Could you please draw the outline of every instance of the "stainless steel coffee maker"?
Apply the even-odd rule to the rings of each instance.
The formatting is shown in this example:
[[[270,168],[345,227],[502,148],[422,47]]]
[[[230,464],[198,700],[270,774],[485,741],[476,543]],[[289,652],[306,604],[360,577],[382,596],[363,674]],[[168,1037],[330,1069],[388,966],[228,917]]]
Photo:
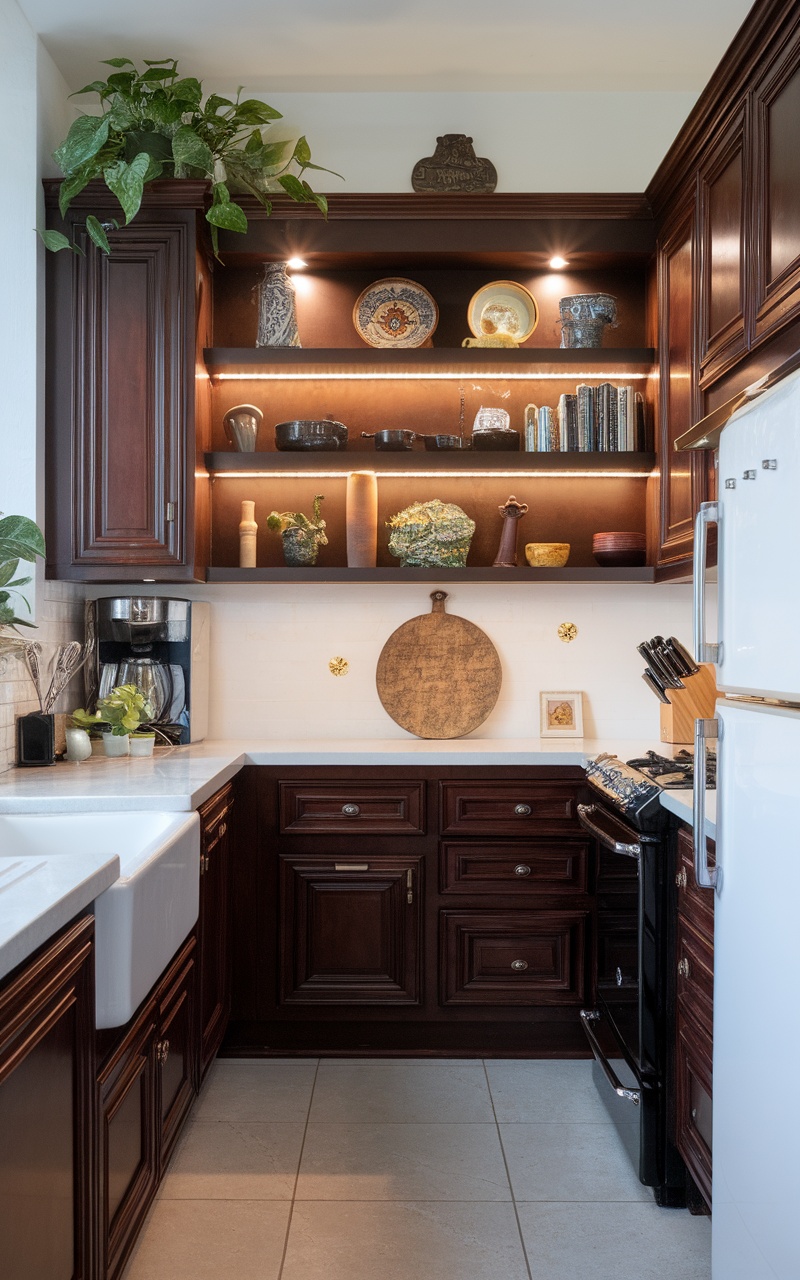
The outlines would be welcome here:
[[[144,692],[154,709],[154,722],[165,735],[176,743],[196,742],[205,739],[208,725],[209,659],[209,603],[158,597],[103,597],[94,601],[97,644],[96,697],[103,697],[119,684],[134,683]]]

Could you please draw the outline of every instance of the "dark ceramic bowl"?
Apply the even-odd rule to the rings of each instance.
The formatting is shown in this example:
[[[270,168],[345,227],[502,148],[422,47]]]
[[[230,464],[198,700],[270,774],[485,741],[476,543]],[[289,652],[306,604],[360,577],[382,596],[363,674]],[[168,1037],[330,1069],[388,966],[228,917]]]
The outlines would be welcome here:
[[[498,428],[479,431],[474,432],[472,436],[472,449],[480,451],[520,451],[520,434],[519,430]]]
[[[425,451],[453,450],[462,448],[462,441],[460,436],[447,434],[423,435]]]
[[[384,429],[370,433],[362,431],[362,439],[374,439],[376,451],[406,451],[412,449],[416,435],[414,431],[403,429]]]
[[[343,424],[332,420],[293,420],[276,424],[275,429],[276,448],[281,451],[299,451],[304,450],[327,451],[335,451],[347,448],[348,430]]]

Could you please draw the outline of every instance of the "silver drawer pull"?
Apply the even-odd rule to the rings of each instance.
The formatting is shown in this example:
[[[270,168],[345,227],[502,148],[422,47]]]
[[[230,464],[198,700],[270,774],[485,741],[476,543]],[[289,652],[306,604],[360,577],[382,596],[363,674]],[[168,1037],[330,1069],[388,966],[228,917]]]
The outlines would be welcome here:
[[[518,864],[514,869],[514,874],[520,877],[525,877],[531,874],[531,867],[525,864]]]
[[[688,979],[690,975],[690,965],[687,958],[683,957],[678,961],[677,969],[679,976]]]
[[[517,959],[510,964],[513,971],[520,972],[527,970],[528,966],[528,962],[522,959]]]
[[[348,803],[343,805],[341,811],[344,816],[358,816],[360,813],[360,805],[353,803]]]
[[[676,886],[680,889],[685,889],[687,885],[687,873],[685,868],[681,868],[681,870],[676,874],[675,879]]]
[[[530,805],[522,803],[515,805],[514,812],[516,816],[529,816],[532,811]]]
[[[369,864],[345,864],[335,863],[335,870],[338,872],[364,872],[369,870]]]
[[[220,824],[218,831],[218,835],[221,837],[225,835],[227,831],[227,824],[224,822]]]
[[[159,1041],[156,1047],[156,1057],[159,1064],[162,1065],[166,1064],[169,1056],[170,1047],[170,1043],[168,1039]]]

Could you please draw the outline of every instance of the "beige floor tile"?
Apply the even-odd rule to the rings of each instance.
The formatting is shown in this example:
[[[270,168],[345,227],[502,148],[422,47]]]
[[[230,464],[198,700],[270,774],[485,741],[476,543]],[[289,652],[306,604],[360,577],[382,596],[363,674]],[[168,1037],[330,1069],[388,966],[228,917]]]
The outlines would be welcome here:
[[[652,1192],[640,1183],[613,1124],[532,1124],[518,1123],[499,1126],[515,1198],[519,1200],[562,1202],[652,1201]]]
[[[487,1060],[486,1068],[497,1120],[502,1123],[531,1122],[608,1123],[609,1117],[592,1077],[592,1063],[585,1061],[561,1060],[545,1061]]]
[[[661,1209],[652,1202],[648,1204],[518,1204],[521,1225],[535,1280],[574,1280],[618,1280],[622,1277],[633,1277],[637,1280],[711,1280],[711,1230],[708,1218],[693,1217],[685,1210]]]
[[[191,1122],[171,1163],[160,1192],[162,1198],[176,1199],[281,1200],[292,1198],[305,1128],[303,1123],[264,1123],[248,1121],[197,1121]]]
[[[483,1203],[330,1203],[308,1202],[295,1204],[282,1280],[527,1280],[528,1276],[512,1204]]]
[[[216,1063],[195,1108],[194,1117],[205,1120],[306,1122],[316,1070],[316,1063],[302,1061],[289,1063],[272,1060],[258,1062],[221,1061]]]
[[[446,1067],[425,1061],[394,1060],[372,1061],[355,1064],[327,1060],[320,1064],[309,1119],[322,1122],[489,1122],[494,1118],[482,1063],[453,1062]]]
[[[301,1200],[379,1200],[500,1201],[510,1199],[510,1190],[495,1125],[483,1124],[343,1124],[309,1123],[296,1195]]]
[[[125,1275],[125,1280],[221,1280],[224,1276],[237,1280],[278,1280],[290,1210],[290,1203],[225,1201],[182,1201],[161,1199],[156,1202]]]

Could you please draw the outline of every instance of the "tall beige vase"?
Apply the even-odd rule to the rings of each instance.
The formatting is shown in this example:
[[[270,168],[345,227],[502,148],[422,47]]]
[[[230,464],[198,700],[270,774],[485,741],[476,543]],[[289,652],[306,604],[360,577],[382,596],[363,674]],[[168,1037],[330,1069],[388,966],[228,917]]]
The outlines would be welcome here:
[[[375,567],[377,558],[377,477],[374,471],[356,471],[348,475],[346,493],[346,542],[348,567],[365,568]]]

